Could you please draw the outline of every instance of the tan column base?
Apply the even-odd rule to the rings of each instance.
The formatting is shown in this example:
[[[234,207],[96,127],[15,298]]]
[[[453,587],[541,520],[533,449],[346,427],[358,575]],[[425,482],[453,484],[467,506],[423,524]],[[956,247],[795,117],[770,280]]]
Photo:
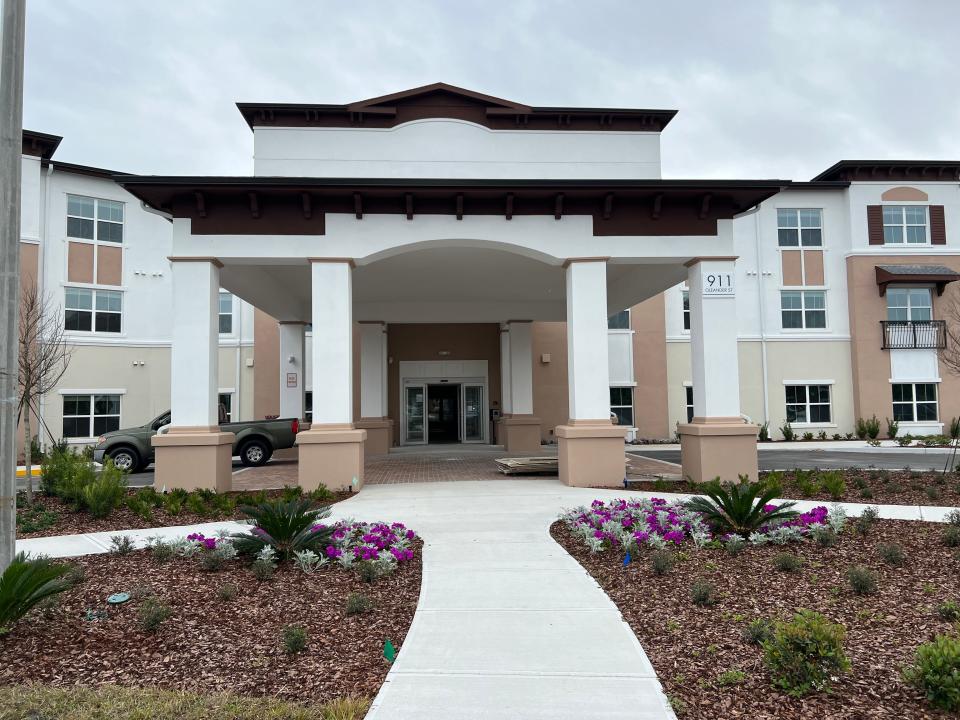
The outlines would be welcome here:
[[[742,474],[755,481],[758,475],[757,426],[732,418],[705,418],[695,417],[692,423],[679,425],[678,432],[681,442],[681,460],[683,477],[694,482],[706,482],[718,478],[735,483]]]
[[[365,456],[382,455],[388,454],[393,442],[393,420],[389,418],[362,418],[354,424],[357,429],[363,429],[368,433],[364,446]]]
[[[594,424],[576,424],[556,426],[555,432],[558,442],[559,476],[565,485],[572,486],[624,487],[626,459],[624,445],[626,429],[597,420]]]
[[[321,483],[333,491],[352,489],[357,492],[363,485],[364,461],[364,446],[367,433],[364,429],[355,429],[349,425],[338,426],[314,424],[310,430],[298,433],[296,440],[298,448],[298,481],[301,488],[308,492],[318,488]]]
[[[531,415],[512,415],[500,418],[498,425],[498,433],[500,441],[507,453],[518,452],[539,452],[541,447],[540,419]]]
[[[221,432],[215,427],[172,427],[167,433],[155,435],[151,441],[155,451],[155,466],[154,487],[158,490],[168,490],[180,488],[190,491],[203,488],[222,493],[232,490],[232,445],[235,437],[233,433]]]

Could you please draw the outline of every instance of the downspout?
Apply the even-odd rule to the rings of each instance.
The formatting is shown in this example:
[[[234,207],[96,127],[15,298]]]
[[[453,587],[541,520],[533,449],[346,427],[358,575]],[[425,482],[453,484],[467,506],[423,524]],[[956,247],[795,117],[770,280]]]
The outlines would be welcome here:
[[[47,267],[48,243],[48,215],[50,184],[50,180],[54,167],[52,163],[47,166],[43,182],[44,186],[41,201],[40,248],[37,278],[38,290],[40,297],[44,297],[46,283],[45,283]],[[40,416],[37,430],[40,436],[41,449],[54,442],[45,419],[46,411],[46,391],[40,394],[38,411]]]
[[[238,298],[237,326],[235,386],[236,389],[235,408],[232,421],[237,422],[243,419],[241,412],[241,400],[242,394],[241,389],[242,367],[242,363],[241,359],[243,343],[243,328],[244,302]]]
[[[755,223],[755,239],[756,269],[758,280],[758,293],[757,300],[759,320],[761,351],[762,394],[763,400],[763,418],[765,423],[769,423],[769,400],[767,344],[765,321],[765,309],[764,278],[760,239],[761,229],[759,214],[760,205],[757,205],[737,217],[753,215]]]

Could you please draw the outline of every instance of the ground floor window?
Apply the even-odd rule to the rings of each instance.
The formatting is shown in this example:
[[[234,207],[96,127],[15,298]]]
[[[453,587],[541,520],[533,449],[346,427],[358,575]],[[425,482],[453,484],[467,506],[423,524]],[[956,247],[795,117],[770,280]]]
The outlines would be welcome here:
[[[686,417],[688,423],[692,423],[694,415],[694,411],[693,386],[685,386]]]
[[[789,423],[830,423],[832,419],[830,391],[830,386],[822,384],[814,385],[785,385],[786,405],[786,418]]]
[[[305,391],[304,398],[304,419],[308,421],[312,421],[312,391]]]
[[[102,434],[119,429],[121,398],[120,394],[72,394],[63,396],[63,415],[62,438],[85,438],[96,437]]]
[[[233,414],[232,397],[232,393],[218,393],[218,404],[223,407],[224,421],[231,422],[234,420]]]
[[[893,414],[893,420],[900,422],[934,422],[938,420],[937,384],[933,383],[892,384]]]
[[[611,412],[617,417],[619,425],[630,427],[634,426],[633,395],[633,387],[610,387],[610,398]]]

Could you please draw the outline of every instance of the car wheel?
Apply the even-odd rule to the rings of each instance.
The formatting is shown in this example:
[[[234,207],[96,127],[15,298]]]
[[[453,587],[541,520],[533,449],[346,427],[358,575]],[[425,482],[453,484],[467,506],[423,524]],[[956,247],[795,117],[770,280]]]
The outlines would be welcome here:
[[[136,472],[140,467],[141,462],[139,455],[134,449],[127,447],[120,447],[107,453],[108,457],[113,461],[115,467],[126,472]]]
[[[270,449],[265,442],[258,440],[250,440],[243,445],[240,451],[240,458],[243,465],[248,466],[260,466],[265,464],[269,459],[271,454]]]

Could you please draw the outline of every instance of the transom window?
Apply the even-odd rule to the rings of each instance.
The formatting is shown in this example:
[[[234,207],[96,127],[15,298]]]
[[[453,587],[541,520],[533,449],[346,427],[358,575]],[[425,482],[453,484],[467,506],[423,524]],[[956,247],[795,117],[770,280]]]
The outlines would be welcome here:
[[[924,244],[928,243],[927,224],[927,206],[882,206],[884,244]]]
[[[683,314],[683,328],[686,332],[690,330],[690,303],[689,290],[682,290]]]
[[[304,396],[304,419],[312,422],[312,402],[313,398],[312,395],[312,391],[305,391]]]
[[[786,409],[786,418],[789,423],[831,423],[831,411],[830,386],[823,384],[813,385],[785,385]]]
[[[694,415],[694,407],[693,386],[685,386],[685,394],[686,412],[687,422],[692,423]]]
[[[64,329],[71,331],[117,333],[122,332],[122,293],[118,291],[69,287],[65,289],[64,318]]]
[[[233,308],[233,294],[221,291],[219,294],[218,317],[219,327],[219,334],[228,334],[232,333]]]
[[[888,288],[886,293],[888,316],[888,321],[913,322],[924,322],[932,320],[932,296],[929,288]]]
[[[938,415],[937,385],[933,383],[892,384],[893,413],[895,422],[937,422]]]
[[[608,317],[608,329],[630,329],[630,310],[623,310]]]
[[[218,393],[218,404],[223,407],[224,416],[225,422],[233,422],[232,400],[233,396],[232,393]]]
[[[610,387],[610,399],[611,411],[618,419],[618,424],[622,426],[632,427],[634,423],[633,402],[633,388],[629,387]]]
[[[123,243],[124,204],[121,202],[74,195],[67,195],[67,236],[72,238],[114,243]]]
[[[92,438],[120,428],[121,395],[117,394],[72,394],[63,396],[63,413],[62,438]]]
[[[822,329],[826,327],[825,291],[791,291],[781,291],[781,303],[782,325],[783,329]]]
[[[806,208],[796,209],[778,208],[777,212],[778,230],[778,243],[780,247],[822,247],[822,210],[818,208]]]

